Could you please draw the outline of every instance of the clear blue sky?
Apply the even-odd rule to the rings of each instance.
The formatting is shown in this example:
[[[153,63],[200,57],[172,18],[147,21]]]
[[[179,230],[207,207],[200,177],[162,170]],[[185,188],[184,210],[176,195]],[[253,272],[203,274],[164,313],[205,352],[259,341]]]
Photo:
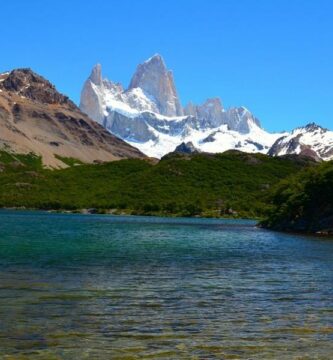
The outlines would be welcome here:
[[[169,68],[173,70],[179,94],[184,105],[187,101],[202,102],[208,97],[220,96],[226,107],[243,105],[249,108],[262,122],[266,129],[273,131],[291,128],[314,121],[333,130],[332,106],[333,102],[333,1],[329,0],[173,0],[163,1],[153,0],[128,1],[28,0],[1,0],[1,42],[0,71],[21,67],[30,67],[50,80],[62,91],[78,102],[81,88],[93,65],[98,61],[102,64],[104,74],[112,80],[121,82],[127,86],[137,64],[157,52],[163,56]]]

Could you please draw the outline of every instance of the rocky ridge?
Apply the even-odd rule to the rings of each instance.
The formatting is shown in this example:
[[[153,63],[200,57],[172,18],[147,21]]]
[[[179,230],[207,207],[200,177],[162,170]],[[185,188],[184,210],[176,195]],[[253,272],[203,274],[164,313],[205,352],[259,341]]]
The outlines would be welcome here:
[[[317,160],[317,161],[324,160],[333,160],[333,131],[330,131],[314,123],[311,123],[305,126],[295,129],[290,133],[276,140],[269,151],[268,154],[272,156],[279,156],[289,154],[297,154],[307,156]]]
[[[52,167],[62,167],[66,166],[59,157],[70,157],[89,163],[100,161],[111,161],[131,157],[144,158],[143,153],[111,134],[81,111],[68,97],[58,92],[50,82],[29,69],[17,69],[10,72],[0,74],[0,148],[17,153],[27,153],[31,152],[42,157],[44,165]]]

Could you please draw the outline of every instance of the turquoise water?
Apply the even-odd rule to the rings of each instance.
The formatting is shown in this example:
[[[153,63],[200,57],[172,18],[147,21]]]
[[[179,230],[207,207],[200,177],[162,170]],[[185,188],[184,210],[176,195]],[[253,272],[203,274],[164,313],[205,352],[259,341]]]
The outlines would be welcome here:
[[[201,219],[180,219],[137,217],[121,217],[90,215],[62,215],[37,212],[13,212],[1,211],[0,216],[0,359],[233,359],[333,359],[333,240],[270,232],[255,228],[252,221]]]

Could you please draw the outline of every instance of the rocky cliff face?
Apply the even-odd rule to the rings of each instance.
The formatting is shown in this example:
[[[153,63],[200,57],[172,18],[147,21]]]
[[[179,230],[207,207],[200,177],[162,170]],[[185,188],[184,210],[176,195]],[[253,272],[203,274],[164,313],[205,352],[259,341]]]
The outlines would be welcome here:
[[[226,114],[221,102],[220,98],[212,98],[207,100],[201,105],[196,105],[191,102],[184,108],[184,114],[187,115],[192,116],[200,120],[202,126],[204,127],[208,125],[212,127],[216,127],[221,125],[225,123],[226,119]]]
[[[172,72],[167,69],[163,59],[160,55],[157,54],[138,66],[133,76],[129,86],[129,90],[140,88],[145,93],[147,97],[152,99],[156,103],[159,114],[171,117],[174,116],[183,116],[183,110],[178,97],[174,81]]]
[[[101,98],[97,92],[96,89],[103,86],[102,78],[101,73],[101,65],[97,64],[92,70],[91,74],[85,83],[81,95],[81,101],[80,106],[81,110],[85,113],[91,118],[101,124],[103,123],[104,116],[103,107],[103,103]]]
[[[250,133],[250,124],[254,124],[260,128],[261,127],[260,122],[249,110],[243,107],[224,109],[219,98],[209,98],[201,105],[194,105],[193,103],[189,103],[184,109],[184,114],[192,116],[198,119],[203,128],[209,127],[214,128],[224,125],[228,125],[229,130],[237,131],[242,134]]]
[[[247,108],[243,107],[235,107],[237,108],[232,108],[228,109],[227,114],[227,118],[226,122],[231,129],[239,132],[243,134],[249,133],[251,130],[251,125],[254,125],[260,128],[261,128],[261,126],[260,122]]]
[[[83,162],[108,161],[131,157],[144,158],[144,154],[111,134],[85,114],[67,97],[59,93],[51,83],[29,69],[18,69],[11,72],[0,74],[0,147],[12,152],[25,153],[32,152],[42,157],[45,165],[53,167],[61,167],[66,165],[56,156],[77,158]]]

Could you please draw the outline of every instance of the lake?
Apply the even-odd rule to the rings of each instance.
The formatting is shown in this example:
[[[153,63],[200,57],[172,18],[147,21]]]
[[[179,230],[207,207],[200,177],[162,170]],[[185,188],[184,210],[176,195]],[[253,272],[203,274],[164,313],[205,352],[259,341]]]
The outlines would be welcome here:
[[[52,214],[37,212],[0,211],[0,359],[7,359],[262,359],[333,359],[333,241],[329,239],[278,233],[256,228],[254,221],[205,219],[101,216],[97,215]]]

